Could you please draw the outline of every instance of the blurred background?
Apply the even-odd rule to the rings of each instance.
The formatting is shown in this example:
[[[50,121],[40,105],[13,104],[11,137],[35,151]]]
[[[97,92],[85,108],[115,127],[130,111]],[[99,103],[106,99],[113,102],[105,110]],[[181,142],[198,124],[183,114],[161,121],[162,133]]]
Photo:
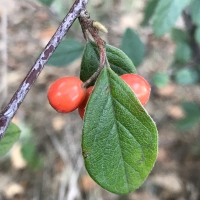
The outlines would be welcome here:
[[[0,158],[0,200],[14,199],[19,200],[115,200],[196,200],[200,199],[200,103],[200,96],[199,77],[200,63],[196,63],[192,56],[192,48],[184,51],[184,47],[177,47],[176,39],[181,37],[180,28],[183,32],[188,29],[183,17],[179,17],[174,29],[161,37],[156,37],[153,31],[151,21],[144,22],[145,10],[151,1],[145,0],[109,0],[90,0],[88,4],[88,10],[92,19],[99,21],[108,29],[108,34],[102,36],[108,44],[118,47],[123,46],[122,42],[127,28],[131,28],[140,39],[139,45],[146,51],[143,57],[137,65],[137,72],[148,80],[152,87],[152,91],[150,100],[145,107],[156,123],[159,134],[159,154],[155,165],[151,173],[142,186],[134,192],[125,196],[116,195],[106,191],[99,186],[90,178],[85,169],[81,152],[81,146],[82,120],[79,116],[77,111],[66,115],[58,113],[50,107],[46,96],[48,88],[53,81],[65,75],[79,76],[81,56],[63,67],[56,67],[47,64],[25,99],[13,120],[20,128],[22,132],[19,140],[6,155]],[[74,2],[73,0],[19,0],[0,0],[0,16],[1,24],[0,47],[1,54],[0,63],[0,108],[4,107],[8,102],[33,64],[56,30],[59,24]],[[66,37],[71,38],[81,43],[85,44],[79,23],[76,20]],[[184,57],[189,57],[183,62],[178,62]],[[137,45],[132,50],[138,51]]]

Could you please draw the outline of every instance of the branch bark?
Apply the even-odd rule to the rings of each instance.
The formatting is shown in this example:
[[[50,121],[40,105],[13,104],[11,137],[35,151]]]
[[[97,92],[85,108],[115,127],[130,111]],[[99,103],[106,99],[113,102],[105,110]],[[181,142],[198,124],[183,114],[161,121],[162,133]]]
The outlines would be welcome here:
[[[76,0],[68,13],[60,25],[56,32],[51,39],[39,57],[36,61],[34,65],[29,72],[25,78],[22,82],[18,89],[13,96],[9,103],[3,110],[0,114],[0,140],[1,140],[9,124],[16,113],[19,107],[35,81],[43,69],[46,63],[59,44],[74,22],[79,16],[81,11],[85,9],[88,2],[88,0]]]

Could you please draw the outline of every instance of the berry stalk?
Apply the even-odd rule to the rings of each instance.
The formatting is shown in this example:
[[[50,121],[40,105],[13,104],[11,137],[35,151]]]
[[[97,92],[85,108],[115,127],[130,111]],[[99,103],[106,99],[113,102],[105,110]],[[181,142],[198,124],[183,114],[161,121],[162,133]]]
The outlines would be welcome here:
[[[102,70],[104,68],[105,64],[109,65],[106,54],[106,42],[98,35],[99,31],[102,31],[102,27],[103,27],[104,32],[107,33],[107,29],[102,25],[98,22],[94,22],[90,17],[89,12],[88,14],[87,10],[82,10],[81,14],[80,12],[79,20],[82,30],[84,37],[88,43],[91,37],[95,42],[97,45],[99,52],[100,55],[99,66],[97,70],[87,81],[83,83],[83,87],[87,88],[98,76]],[[99,28],[100,26],[101,28]]]

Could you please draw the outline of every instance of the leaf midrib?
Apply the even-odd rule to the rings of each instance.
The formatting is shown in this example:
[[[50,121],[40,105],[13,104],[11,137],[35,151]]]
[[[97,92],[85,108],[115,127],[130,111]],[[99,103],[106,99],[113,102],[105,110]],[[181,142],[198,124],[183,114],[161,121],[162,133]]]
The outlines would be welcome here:
[[[114,95],[111,95],[112,107],[115,119],[113,125],[113,126],[115,125],[117,132],[117,136],[120,149],[120,154],[121,154],[120,158],[121,157],[123,161],[123,167],[126,180],[126,186],[128,191],[130,191],[129,183],[128,178],[127,171],[124,163],[125,163],[124,157],[122,152],[121,143],[119,136],[119,132],[117,124],[117,120],[115,114],[114,110],[115,111],[114,105],[113,96]],[[107,69],[106,73],[107,71],[109,86],[110,84],[110,93],[112,94],[111,79],[112,79],[109,72],[108,71]],[[117,175],[115,176],[115,180],[116,182]]]

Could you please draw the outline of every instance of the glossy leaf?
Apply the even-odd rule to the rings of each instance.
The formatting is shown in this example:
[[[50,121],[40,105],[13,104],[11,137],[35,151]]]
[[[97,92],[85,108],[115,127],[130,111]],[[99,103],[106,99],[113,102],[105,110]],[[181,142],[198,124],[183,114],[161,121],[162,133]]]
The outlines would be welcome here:
[[[164,87],[165,86],[166,86],[169,81],[169,76],[167,74],[158,72],[159,73],[154,74],[152,78],[152,81],[154,85],[160,88]]]
[[[195,38],[196,42],[200,45],[200,26],[198,27],[197,28],[195,32]]]
[[[132,61],[136,67],[140,65],[144,58],[145,54],[145,47],[139,36],[133,30],[129,28],[127,28],[122,38],[122,42],[120,48]]]
[[[173,28],[171,32],[171,36],[173,41],[177,43],[182,42],[188,42],[189,38],[188,34],[186,33],[187,32],[181,29]]]
[[[119,194],[126,194],[135,190],[144,182],[154,165],[157,155],[158,145],[157,130],[155,124],[140,103],[132,91],[121,78],[108,68],[104,68],[97,80],[94,91],[93,92],[86,107],[86,111],[84,119],[82,142],[82,147],[86,168],[91,177],[100,185],[108,191]]]
[[[71,39],[65,39],[67,40],[63,40],[52,55],[49,60],[47,64],[48,65],[50,65],[58,67],[62,67],[66,66],[81,56],[82,53],[84,48],[82,44],[79,42],[75,40]]]
[[[111,68],[119,75],[125,74],[128,73],[136,73],[136,70],[134,65],[132,62],[125,53],[117,48],[110,45],[106,45],[106,51],[108,60]],[[93,42],[88,42],[86,45],[83,56],[82,60],[81,67],[80,77],[82,81],[85,81],[92,76],[99,66],[99,53],[96,44]]]
[[[141,24],[143,26],[145,26],[149,24],[149,22],[151,19],[155,11],[157,4],[159,0],[152,0],[148,2],[147,3],[147,4],[144,11],[144,18]]]
[[[190,13],[193,21],[196,25],[200,26],[200,1],[198,0],[193,0],[191,4],[190,5]]]
[[[13,145],[19,138],[20,134],[20,129],[15,124],[11,123],[10,124],[3,138],[0,142],[0,156],[1,156],[8,152],[9,150]]]
[[[39,0],[40,2],[47,6],[49,6],[55,1],[53,0]]]
[[[178,84],[183,85],[190,85],[196,83],[199,79],[199,77],[198,72],[192,69],[184,68],[186,69],[182,69],[177,72],[175,76],[175,79]]]
[[[153,25],[153,29],[156,36],[161,36],[163,35],[171,29],[174,25],[184,8],[189,4],[191,0],[160,0],[157,5],[154,17]]]
[[[175,54],[175,58],[178,62],[182,63],[186,63],[189,62],[192,56],[192,50],[190,46],[186,43],[178,43]]]

